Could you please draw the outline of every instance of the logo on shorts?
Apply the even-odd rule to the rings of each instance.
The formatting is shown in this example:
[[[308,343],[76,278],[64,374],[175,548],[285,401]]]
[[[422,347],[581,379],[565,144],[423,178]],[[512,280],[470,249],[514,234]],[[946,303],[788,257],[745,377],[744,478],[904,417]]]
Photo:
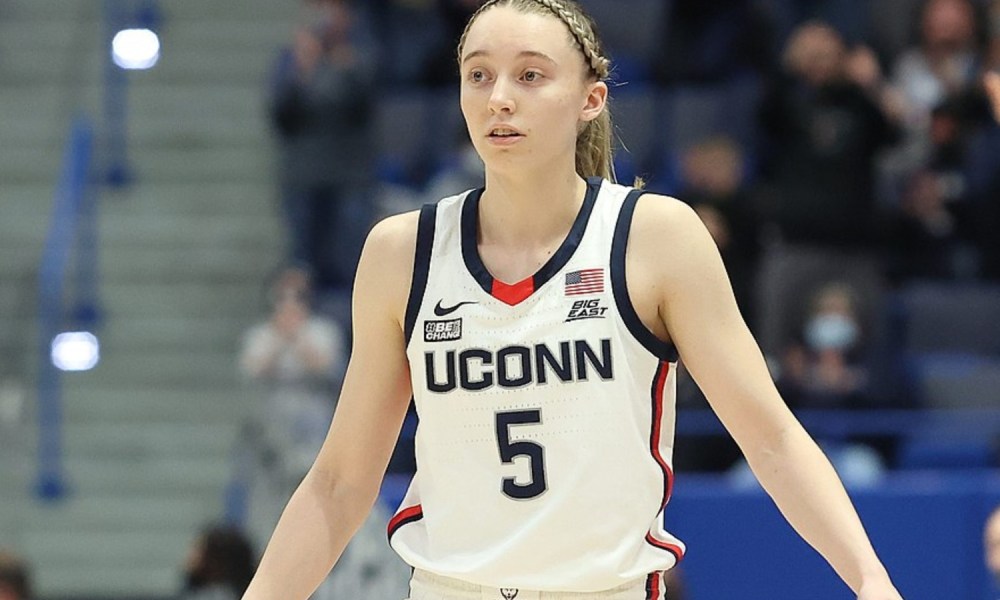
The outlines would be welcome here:
[[[514,588],[501,588],[500,591],[505,600],[513,600],[518,596],[519,590]]]
[[[462,318],[447,320],[430,320],[424,321],[424,342],[436,342],[460,340],[462,336]]]

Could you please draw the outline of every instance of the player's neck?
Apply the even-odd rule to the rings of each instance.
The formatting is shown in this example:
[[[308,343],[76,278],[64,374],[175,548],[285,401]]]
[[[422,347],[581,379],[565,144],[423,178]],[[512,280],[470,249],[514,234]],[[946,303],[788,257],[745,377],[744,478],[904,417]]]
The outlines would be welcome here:
[[[564,177],[553,177],[551,173],[540,170],[529,177],[520,172],[515,178],[505,174],[487,172],[485,193],[480,204],[479,215],[480,240],[485,243],[507,246],[544,246],[564,239],[572,225],[582,205],[587,186],[586,182],[574,172],[570,172]]]

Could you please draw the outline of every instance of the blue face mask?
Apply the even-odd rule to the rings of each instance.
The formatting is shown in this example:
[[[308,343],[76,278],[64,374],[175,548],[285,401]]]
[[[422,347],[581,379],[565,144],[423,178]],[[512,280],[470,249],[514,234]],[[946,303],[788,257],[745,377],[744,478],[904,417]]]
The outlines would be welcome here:
[[[842,351],[847,350],[854,346],[857,341],[859,333],[858,328],[854,321],[842,315],[836,314],[827,314],[814,317],[807,324],[805,330],[805,339],[809,346],[816,351],[829,350],[837,350]]]

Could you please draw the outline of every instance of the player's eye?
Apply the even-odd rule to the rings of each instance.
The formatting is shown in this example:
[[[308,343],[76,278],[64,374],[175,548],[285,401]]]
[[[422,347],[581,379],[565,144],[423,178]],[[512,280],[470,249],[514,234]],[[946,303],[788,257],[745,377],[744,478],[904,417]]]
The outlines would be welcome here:
[[[485,80],[485,73],[481,70],[475,69],[470,71],[468,77],[469,80],[474,83],[479,83]]]
[[[541,78],[541,74],[536,71],[526,71],[523,76],[523,79],[527,82],[533,82],[537,81]]]

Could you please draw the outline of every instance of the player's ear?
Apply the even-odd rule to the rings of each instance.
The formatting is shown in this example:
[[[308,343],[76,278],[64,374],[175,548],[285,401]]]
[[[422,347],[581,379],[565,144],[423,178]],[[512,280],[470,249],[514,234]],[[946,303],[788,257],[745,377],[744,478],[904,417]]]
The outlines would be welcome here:
[[[605,108],[609,92],[607,84],[602,81],[596,81],[587,83],[585,101],[580,116],[581,121],[588,122],[597,118]]]

